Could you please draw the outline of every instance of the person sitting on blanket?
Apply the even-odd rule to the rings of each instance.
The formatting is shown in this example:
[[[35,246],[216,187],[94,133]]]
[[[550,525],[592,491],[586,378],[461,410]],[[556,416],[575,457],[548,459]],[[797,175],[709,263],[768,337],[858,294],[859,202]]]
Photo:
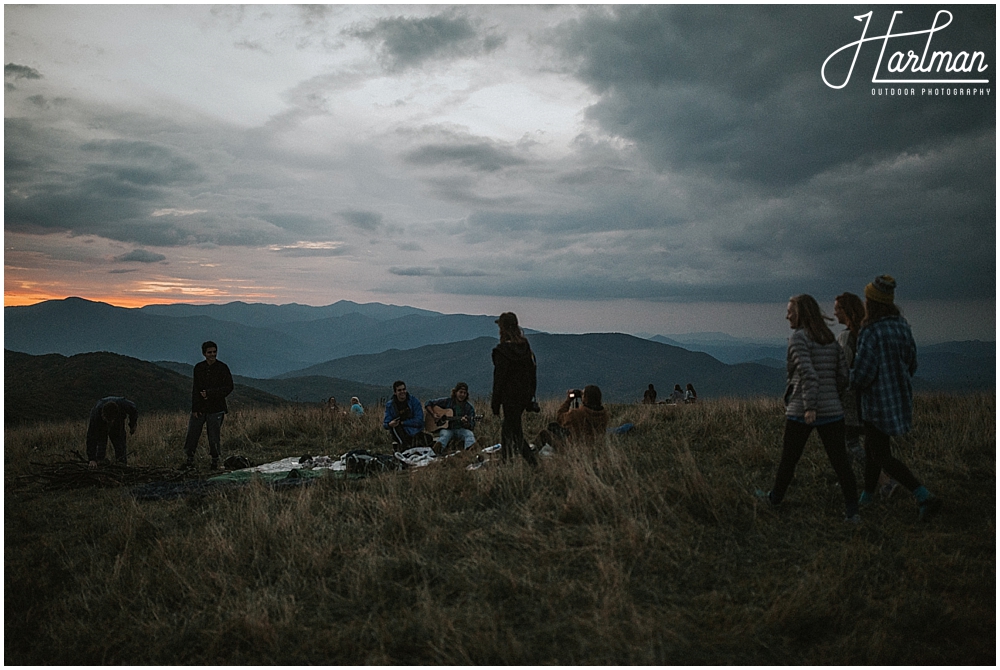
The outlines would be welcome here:
[[[451,409],[451,416],[437,419],[437,423],[443,427],[438,431],[435,441],[438,446],[438,452],[443,453],[453,438],[462,438],[466,450],[470,449],[477,441],[472,431],[475,426],[475,410],[473,406],[468,400],[469,393],[468,386],[465,382],[458,382],[452,390],[450,396],[429,401],[425,406],[428,416],[444,414]]]
[[[609,414],[602,404],[602,393],[597,385],[586,385],[582,392],[575,390],[568,390],[566,399],[557,411],[556,421],[540,432],[536,443],[540,445],[548,444],[557,449],[563,447],[569,442],[578,443],[592,441],[606,432],[609,422]]]
[[[424,426],[424,416],[420,400],[409,394],[404,381],[398,380],[393,383],[393,397],[386,403],[383,423],[383,427],[389,431],[394,445],[401,449],[408,448],[412,446],[419,446],[417,437],[422,434]]]

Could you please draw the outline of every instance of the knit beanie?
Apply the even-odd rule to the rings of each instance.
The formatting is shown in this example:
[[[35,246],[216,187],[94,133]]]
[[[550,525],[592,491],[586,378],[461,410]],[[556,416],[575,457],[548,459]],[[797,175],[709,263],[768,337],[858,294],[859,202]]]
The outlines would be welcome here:
[[[875,279],[865,287],[865,297],[876,302],[887,304],[893,304],[894,300],[894,291],[896,287],[896,282],[894,278],[888,275],[881,275]]]

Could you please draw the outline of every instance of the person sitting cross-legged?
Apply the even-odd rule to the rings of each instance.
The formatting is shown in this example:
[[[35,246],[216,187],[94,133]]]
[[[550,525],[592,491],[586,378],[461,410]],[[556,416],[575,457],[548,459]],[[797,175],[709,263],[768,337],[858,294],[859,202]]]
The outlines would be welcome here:
[[[441,427],[437,432],[436,441],[439,453],[444,453],[453,438],[460,438],[463,442],[464,449],[468,450],[477,442],[473,430],[475,426],[475,410],[473,406],[468,400],[468,385],[464,382],[458,382],[451,392],[451,396],[429,401],[425,407],[427,415],[441,416],[435,420]]]
[[[383,427],[389,431],[394,445],[402,449],[418,446],[418,437],[422,434],[424,426],[424,416],[420,401],[416,397],[409,394],[406,387],[406,383],[400,380],[393,383],[393,397],[386,402]]]

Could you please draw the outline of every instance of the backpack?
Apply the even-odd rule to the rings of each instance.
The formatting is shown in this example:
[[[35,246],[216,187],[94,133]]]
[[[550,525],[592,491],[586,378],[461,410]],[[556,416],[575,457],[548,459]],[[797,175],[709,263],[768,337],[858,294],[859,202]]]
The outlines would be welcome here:
[[[342,457],[348,473],[359,474],[366,474],[402,470],[406,465],[392,454],[375,454],[366,449],[355,449],[348,452]]]

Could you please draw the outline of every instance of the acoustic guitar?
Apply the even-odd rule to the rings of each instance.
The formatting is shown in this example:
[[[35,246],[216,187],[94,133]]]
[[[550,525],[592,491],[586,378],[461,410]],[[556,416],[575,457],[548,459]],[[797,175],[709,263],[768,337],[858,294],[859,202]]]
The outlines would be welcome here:
[[[454,419],[454,410],[450,408],[446,409],[435,406],[425,407],[425,430],[431,433],[435,433],[443,429],[448,427],[449,419]]]

